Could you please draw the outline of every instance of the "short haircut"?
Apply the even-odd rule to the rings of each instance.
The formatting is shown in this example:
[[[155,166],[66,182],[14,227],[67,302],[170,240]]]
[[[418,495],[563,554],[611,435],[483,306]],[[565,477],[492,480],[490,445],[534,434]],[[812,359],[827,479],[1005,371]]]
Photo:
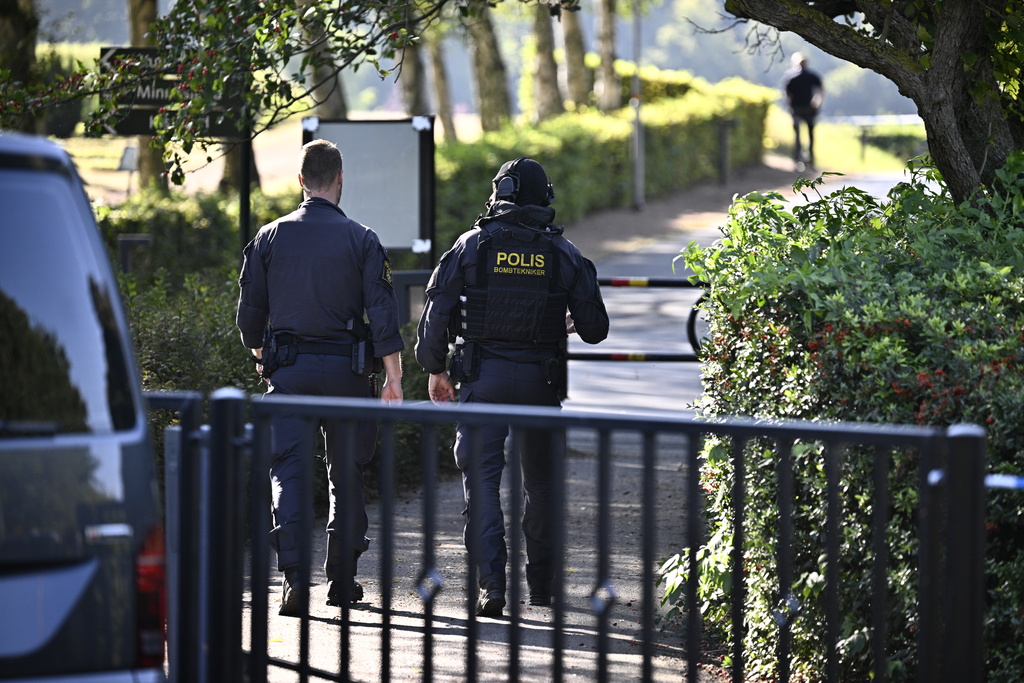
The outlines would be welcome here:
[[[305,187],[313,191],[325,191],[337,177],[343,166],[342,154],[336,145],[327,140],[317,139],[303,145],[300,160],[300,172]]]

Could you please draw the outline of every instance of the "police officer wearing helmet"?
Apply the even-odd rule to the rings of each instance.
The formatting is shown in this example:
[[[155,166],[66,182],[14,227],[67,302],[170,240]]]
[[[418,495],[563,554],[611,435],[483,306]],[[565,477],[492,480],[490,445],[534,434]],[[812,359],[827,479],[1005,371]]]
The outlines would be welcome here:
[[[609,321],[597,281],[595,268],[554,224],[553,190],[541,165],[531,158],[518,158],[503,164],[493,180],[493,193],[473,228],[462,235],[441,259],[427,285],[425,306],[419,321],[416,359],[430,373],[429,392],[432,402],[442,404],[456,399],[454,382],[460,382],[460,402],[560,406],[567,385],[565,353],[567,335],[575,331],[587,343],[595,344],[607,338]],[[456,463],[462,471],[467,512],[478,531],[480,594],[475,611],[479,616],[500,616],[505,605],[507,550],[499,493],[508,425],[489,425],[481,431],[481,453],[472,455],[468,430],[458,424],[455,451]],[[550,605],[553,574],[551,512],[552,477],[549,433],[525,430],[520,441],[525,500],[523,527],[527,553],[527,579],[531,605]],[[471,469],[479,468],[480,492],[470,490]],[[445,366],[450,342],[457,342],[449,373]],[[471,526],[467,523],[467,548]]]
[[[243,342],[257,361],[257,370],[268,381],[268,394],[371,397],[377,370],[387,372],[380,397],[389,403],[402,400],[400,352],[404,345],[399,329],[398,304],[392,285],[388,256],[374,231],[348,218],[338,205],[343,187],[342,153],[333,143],[316,139],[302,147],[299,178],[304,198],[297,210],[265,226],[245,248],[236,321]],[[354,439],[353,468],[345,470],[342,449],[347,439],[342,420],[321,418],[319,423],[325,442],[329,500],[327,561],[328,606],[362,600],[362,587],[354,579],[358,559],[368,546],[362,472],[373,456],[378,428],[375,422],[359,422]],[[302,498],[301,478],[307,459],[314,456],[307,419],[281,416],[273,422],[273,458],[270,470],[274,522],[273,541],[277,551],[279,569],[285,574],[280,615],[300,616],[307,583],[299,574],[300,544],[309,540],[299,536],[301,515],[312,502]],[[344,535],[341,523],[349,521],[350,548],[340,546]]]

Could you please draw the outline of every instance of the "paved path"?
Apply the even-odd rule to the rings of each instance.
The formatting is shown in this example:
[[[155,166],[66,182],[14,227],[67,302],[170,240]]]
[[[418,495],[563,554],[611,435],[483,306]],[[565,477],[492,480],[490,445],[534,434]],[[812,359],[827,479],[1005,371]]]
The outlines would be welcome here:
[[[667,200],[650,204],[640,212],[625,210],[603,213],[567,227],[566,235],[596,263],[600,277],[652,277],[684,280],[692,273],[674,265],[675,256],[693,240],[706,247],[722,236],[718,227],[725,224],[732,197],[755,190],[776,190],[790,201],[803,201],[792,192],[792,182],[799,176],[789,169],[790,161],[772,157],[765,166],[739,173],[732,185],[706,184]],[[702,392],[699,363],[573,361],[570,365],[569,399],[564,403],[566,409],[619,412],[656,411],[692,414],[691,407]],[[686,353],[691,349],[686,337],[686,320],[700,290],[663,288],[605,287],[602,291],[612,322],[609,338],[598,346],[588,346],[576,338],[570,341],[572,352]],[[855,186],[881,198],[902,176],[899,172],[868,175],[829,177],[824,190],[829,193],[843,186]],[[633,236],[623,240],[622,234]]]

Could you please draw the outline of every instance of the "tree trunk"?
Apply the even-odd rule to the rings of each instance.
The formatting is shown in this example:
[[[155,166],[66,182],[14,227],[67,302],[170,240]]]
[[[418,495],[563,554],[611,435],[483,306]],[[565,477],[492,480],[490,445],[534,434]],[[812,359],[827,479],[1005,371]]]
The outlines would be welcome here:
[[[10,83],[30,84],[36,64],[35,54],[39,21],[33,0],[14,0],[0,3],[0,70],[8,70]],[[19,121],[18,130],[31,133],[37,132],[37,119],[33,116],[25,116]]]
[[[313,81],[312,98],[315,103],[315,114],[321,118],[331,120],[346,120],[349,116],[348,107],[340,74],[334,63],[330,53],[320,48],[314,48],[311,55],[311,64],[309,76]],[[314,0],[297,0],[296,5],[301,16],[312,4]],[[306,39],[312,44],[319,40],[321,36],[307,30]]]
[[[164,149],[162,145],[155,145],[152,137],[148,135],[137,136],[136,143],[138,149],[137,160],[139,184],[140,188],[152,186],[166,191],[168,184],[163,158]],[[157,0],[128,0],[128,6],[131,46],[136,47],[154,47],[149,34],[151,27],[157,16]]]
[[[990,184],[996,171],[1005,161],[1008,155],[1017,149],[1004,112],[994,98],[978,102],[971,91],[986,83],[992,92],[998,92],[998,85],[992,73],[986,46],[982,14],[969,1],[948,3],[943,8],[941,22],[937,24],[930,66],[923,80],[925,86],[913,97],[925,122],[930,152],[954,197],[967,199],[980,184]],[[981,56],[970,71],[965,68],[962,57],[968,53]]]
[[[499,49],[497,37],[494,28],[489,7],[481,6],[480,14],[467,18],[467,27],[469,36],[474,80],[476,84],[477,104],[481,127],[484,132],[497,131],[510,121],[512,112],[505,67]]]
[[[243,144],[231,143],[226,146],[224,157],[224,164],[222,176],[218,186],[219,192],[239,191],[241,187],[240,168]],[[252,144],[245,146],[249,151],[249,164],[250,188],[259,188],[261,183]]]
[[[456,142],[457,138],[447,70],[445,65],[442,38],[435,34],[427,42],[429,56],[432,67],[434,91],[437,107],[437,111],[442,127],[444,139],[451,142]]]
[[[403,54],[400,73],[398,79],[400,84],[406,112],[411,116],[426,115],[430,113],[430,108],[426,88],[425,68],[420,47],[416,42],[405,47]]]
[[[315,114],[321,118],[331,120],[347,120],[349,116],[349,111],[340,73],[336,72],[333,66],[322,64],[314,68],[313,77],[317,85],[313,92],[313,99],[316,103]]]
[[[565,112],[564,103],[558,81],[558,71],[554,56],[555,46],[552,18],[547,4],[541,2],[536,5],[534,12],[534,30],[536,38],[536,50],[537,68],[534,83],[538,120],[547,120]]]
[[[577,109],[590,103],[590,96],[593,85],[593,80],[585,61],[586,49],[578,11],[563,10],[561,16],[565,57],[568,96],[570,100]]]
[[[616,8],[615,0],[599,0],[599,9],[597,39],[600,62],[596,87],[599,111],[609,112],[622,107],[621,87],[614,68],[615,54],[615,30]]]

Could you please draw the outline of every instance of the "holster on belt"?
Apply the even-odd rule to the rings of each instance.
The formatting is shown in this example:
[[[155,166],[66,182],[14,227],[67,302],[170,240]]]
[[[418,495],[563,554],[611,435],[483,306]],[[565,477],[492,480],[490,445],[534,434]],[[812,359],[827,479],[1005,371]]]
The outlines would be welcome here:
[[[294,335],[287,333],[275,333],[270,325],[265,328],[262,352],[262,371],[261,376],[265,379],[270,379],[272,375],[278,368],[289,366],[295,363],[297,352],[297,340]]]
[[[563,400],[567,397],[568,381],[567,372],[568,368],[567,361],[567,352],[565,346],[561,345],[555,357],[543,361],[542,366],[546,383],[555,387],[558,399]]]
[[[456,346],[451,358],[449,372],[451,379],[456,382],[475,381],[479,375],[479,364],[480,350],[478,345],[474,342],[465,342]]]

